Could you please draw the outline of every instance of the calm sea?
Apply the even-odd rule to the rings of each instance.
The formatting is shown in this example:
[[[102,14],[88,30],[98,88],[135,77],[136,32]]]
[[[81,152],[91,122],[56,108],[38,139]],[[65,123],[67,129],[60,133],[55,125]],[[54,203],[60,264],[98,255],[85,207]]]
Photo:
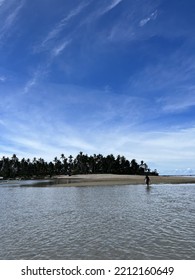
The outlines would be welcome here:
[[[41,185],[36,185],[37,182],[28,181],[22,183],[5,183],[1,182],[0,187],[0,259],[136,259],[195,259],[195,185],[153,185],[149,190],[143,185],[127,186],[67,187],[61,187],[45,182]]]

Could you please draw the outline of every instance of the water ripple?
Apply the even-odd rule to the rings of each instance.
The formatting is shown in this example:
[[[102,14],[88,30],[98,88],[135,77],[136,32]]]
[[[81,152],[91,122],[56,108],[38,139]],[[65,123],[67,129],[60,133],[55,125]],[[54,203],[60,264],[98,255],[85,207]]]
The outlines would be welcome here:
[[[18,188],[12,187],[0,188],[1,203],[0,208],[0,231],[1,235],[0,252],[0,259],[195,259],[195,200],[195,188],[191,185],[154,185],[148,193],[144,186],[83,187],[57,188],[57,186],[46,188],[31,188],[28,184],[28,188]]]

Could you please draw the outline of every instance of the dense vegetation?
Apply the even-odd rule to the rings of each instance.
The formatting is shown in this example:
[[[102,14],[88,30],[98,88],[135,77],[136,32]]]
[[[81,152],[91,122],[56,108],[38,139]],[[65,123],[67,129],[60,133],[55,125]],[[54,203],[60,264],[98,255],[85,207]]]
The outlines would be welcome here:
[[[56,156],[53,162],[48,163],[41,158],[37,159],[35,157],[32,161],[24,158],[20,161],[15,154],[11,157],[13,158],[3,157],[0,161],[0,177],[7,178],[42,178],[48,176],[60,175],[85,174],[96,174],[101,173],[106,174],[110,173],[115,174],[136,174],[143,175],[147,174],[152,175],[158,175],[156,170],[152,171],[148,168],[147,164],[142,161],[139,165],[134,158],[130,162],[123,156],[118,155],[116,159],[112,154],[105,157],[101,154],[90,156],[83,154],[81,151],[74,159],[72,155],[66,158],[64,154],[62,154],[59,160]]]

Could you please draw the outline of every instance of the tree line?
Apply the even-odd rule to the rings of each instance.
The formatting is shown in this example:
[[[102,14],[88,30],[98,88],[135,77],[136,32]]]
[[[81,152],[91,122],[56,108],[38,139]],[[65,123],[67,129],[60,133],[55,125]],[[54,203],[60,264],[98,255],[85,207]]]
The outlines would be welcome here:
[[[101,154],[90,156],[81,152],[76,156],[74,157],[71,155],[67,157],[63,154],[61,154],[60,158],[55,157],[53,161],[47,162],[41,158],[33,158],[33,160],[23,158],[19,160],[15,153],[11,158],[3,156],[0,162],[0,177],[7,178],[25,178],[23,179],[32,178],[43,178],[47,176],[52,177],[52,176],[61,175],[87,174],[110,174],[108,173],[116,174],[149,175],[158,175],[157,170],[151,171],[147,164],[142,160],[139,164],[134,158],[130,161],[123,156],[118,155],[116,157],[112,154],[105,156],[101,155]]]

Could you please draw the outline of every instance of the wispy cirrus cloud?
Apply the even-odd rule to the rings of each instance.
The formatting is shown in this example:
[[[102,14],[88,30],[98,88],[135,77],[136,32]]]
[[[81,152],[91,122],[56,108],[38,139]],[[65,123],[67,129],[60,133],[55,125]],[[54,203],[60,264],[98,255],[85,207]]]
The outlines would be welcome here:
[[[62,31],[66,25],[67,25],[70,20],[78,15],[82,12],[84,8],[88,6],[90,2],[87,1],[82,3],[77,7],[71,11],[54,26],[43,40],[39,46],[34,49],[36,50],[34,51],[39,52],[43,50],[47,47],[47,44],[53,40],[55,40]]]
[[[122,7],[118,17],[115,18],[112,25],[105,27],[105,33],[108,41],[117,42],[130,42],[137,41],[144,38],[150,37],[158,32],[157,28],[152,27],[146,30],[142,30],[141,26],[142,27],[150,21],[155,21],[158,15],[159,4],[157,0],[155,3],[151,1],[144,2],[140,0],[134,1],[127,3],[127,1],[121,1],[113,1],[111,5],[107,6],[108,7],[101,8],[101,13],[100,11],[99,16],[104,15],[108,10],[108,12],[122,3],[124,7],[128,7],[126,9]]]
[[[184,48],[180,48],[177,52],[171,53],[166,58],[159,57],[158,62],[147,66],[137,73],[131,76],[129,80],[129,85],[133,91],[141,93],[146,92],[154,93],[157,98],[159,93],[159,95],[163,94],[164,97],[171,96],[170,92],[174,93],[177,97],[183,94],[189,94],[194,91],[194,76],[195,70],[194,66],[195,60],[195,56],[187,54]],[[143,85],[144,83],[144,89]]]
[[[72,19],[79,15],[90,3],[90,1],[85,1],[72,10],[64,17],[57,23],[55,25],[49,32],[39,45],[35,46],[34,49],[34,54],[47,50],[47,56],[46,61],[37,67],[37,71],[33,74],[33,76],[26,84],[24,88],[24,92],[26,93],[41,80],[42,77],[45,76],[55,58],[62,54],[65,49],[71,44],[72,40],[72,38],[68,38],[71,36],[67,36],[67,39],[62,39],[61,40],[60,35],[64,28],[69,22]]]
[[[13,150],[21,157],[42,157],[47,160],[52,160],[55,156],[59,156],[64,151],[68,151],[69,154],[73,153],[77,153],[78,150],[92,150],[94,147],[83,135],[78,133],[77,129],[65,123],[58,117],[52,115],[50,122],[49,120],[53,109],[51,105],[45,106],[41,110],[35,106],[30,106],[26,104],[29,108],[25,111],[21,112],[16,109],[21,101],[21,98],[19,103],[16,99],[12,106],[11,115],[7,118],[5,123],[2,123],[5,129],[4,134],[0,136],[0,140],[7,145],[1,145],[0,151],[9,156],[9,155],[13,154]],[[22,100],[22,105],[25,106],[25,100]],[[47,97],[44,103],[48,104]]]
[[[20,127],[16,121],[14,124],[18,132],[9,130],[6,135],[3,136],[7,138],[7,145],[2,145],[1,150],[4,155],[11,156],[15,152],[18,156],[27,158],[42,157],[46,160],[53,160],[55,156],[60,156],[62,152],[67,156],[71,154],[74,156],[80,151],[90,154],[99,153],[106,155],[111,153],[115,155],[121,154],[130,160],[135,157],[138,162],[144,160],[152,169],[157,168],[161,174],[167,174],[166,170],[179,169],[186,169],[190,166],[194,166],[195,149],[194,142],[195,132],[194,128],[182,130],[181,128],[176,131],[162,131],[137,132],[134,130],[128,130],[122,126],[120,129],[98,129],[91,126],[86,125],[82,127],[83,133],[78,136],[77,127],[70,128],[59,120],[58,125],[54,123],[45,123],[33,125],[32,123],[26,122],[26,126]]]
[[[28,93],[31,88],[36,85],[38,79],[38,75],[36,73],[26,84],[24,87],[24,88],[23,92],[26,93]]]
[[[99,15],[104,15],[106,13],[110,11],[120,4],[123,0],[112,0],[110,4],[102,9],[99,13]]]
[[[160,172],[165,168],[186,168],[193,165],[195,154],[195,145],[194,141],[195,133],[195,128],[186,128],[170,126],[166,129],[158,126],[148,129],[146,121],[148,117],[147,112],[148,108],[139,107],[140,99],[133,98],[115,95],[111,92],[94,91],[93,89],[73,86],[66,87],[65,85],[43,84],[44,91],[39,88],[25,96],[21,96],[19,91],[17,96],[10,92],[9,101],[9,113],[6,118],[4,126],[7,131],[0,136],[2,143],[7,143],[7,146],[1,147],[1,151],[6,155],[16,153],[20,156],[29,157],[42,157],[47,160],[51,160],[62,153],[75,155],[80,151],[90,154],[97,153],[107,154],[112,153],[115,155],[119,154],[123,154],[129,159],[135,158],[139,161],[143,160],[147,162],[152,169],[157,168]],[[142,129],[140,129],[140,117],[146,119]],[[5,112],[6,110],[3,105],[0,112]],[[17,109],[23,107],[22,112]],[[40,108],[36,104],[41,104]]]
[[[142,27],[152,20],[155,20],[157,18],[158,12],[156,9],[155,11],[151,13],[148,17],[143,19],[139,22],[139,26]]]
[[[4,37],[12,27],[15,22],[17,19],[19,15],[19,13],[23,7],[25,3],[25,0],[21,0],[23,1],[20,1],[18,5],[12,9],[11,10],[6,17],[6,18],[3,24],[0,29],[0,39]],[[0,3],[2,3],[3,6],[4,1]]]
[[[29,92],[33,87],[37,85],[42,78],[47,74],[47,72],[48,68],[47,63],[44,67],[40,65],[40,67],[39,65],[36,71],[35,70],[32,76],[26,83],[23,89],[23,93],[25,93],[25,94]]]
[[[50,67],[55,58],[62,54],[62,53],[65,49],[71,42],[71,40],[66,40],[60,43],[61,44],[56,45],[51,49],[50,54],[45,62],[41,64],[37,67],[37,70],[35,70],[32,76],[26,83],[23,90],[23,93],[27,93],[34,87],[40,83],[43,78],[47,76]]]
[[[53,53],[51,54],[55,57],[61,54],[64,50],[71,42],[71,40],[66,40],[64,41],[58,45],[53,48],[51,53]]]
[[[191,85],[193,86],[184,86],[177,89],[176,94],[175,94],[172,96],[166,96],[159,99],[158,102],[162,104],[162,110],[167,113],[180,113],[186,111],[192,107],[194,107],[195,105],[195,85]]]

